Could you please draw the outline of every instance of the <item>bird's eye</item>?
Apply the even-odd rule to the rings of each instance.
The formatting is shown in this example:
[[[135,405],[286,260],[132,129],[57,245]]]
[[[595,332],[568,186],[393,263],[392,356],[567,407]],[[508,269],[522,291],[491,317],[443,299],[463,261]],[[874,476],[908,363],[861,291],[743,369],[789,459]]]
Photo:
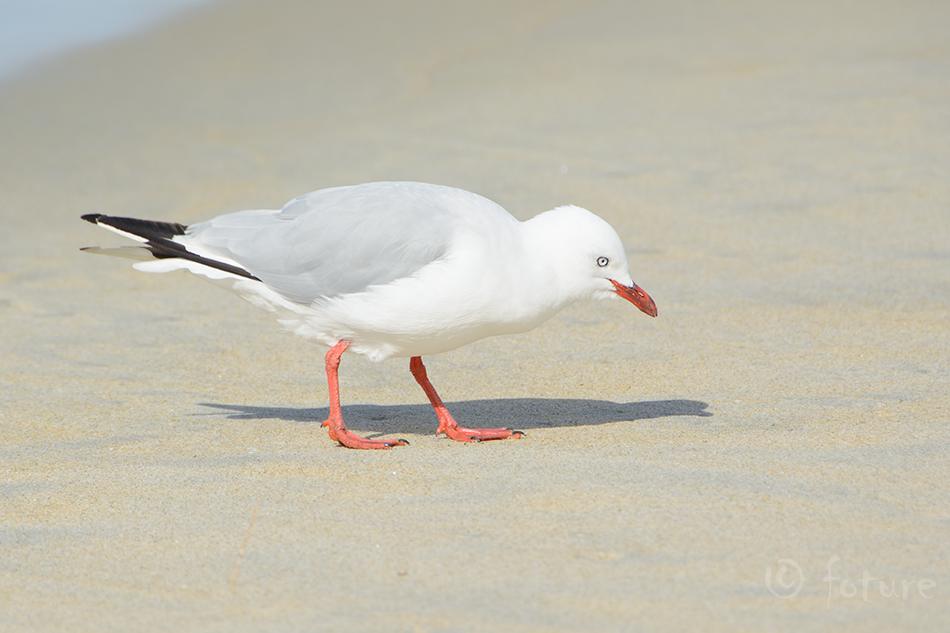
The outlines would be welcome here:
[[[602,256],[597,258],[597,265],[600,267],[606,267],[609,263],[609,259],[606,257]]]

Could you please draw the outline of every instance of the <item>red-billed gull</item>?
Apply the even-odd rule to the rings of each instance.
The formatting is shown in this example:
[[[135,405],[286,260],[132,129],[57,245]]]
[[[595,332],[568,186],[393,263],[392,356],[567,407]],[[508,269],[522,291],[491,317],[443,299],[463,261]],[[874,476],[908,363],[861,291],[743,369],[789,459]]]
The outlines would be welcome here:
[[[408,443],[402,439],[366,439],[347,431],[342,419],[338,383],[339,359],[346,349],[376,361],[392,357],[410,357],[410,369],[431,402],[439,421],[438,432],[458,441],[503,439],[523,435],[507,428],[469,429],[457,425],[427,377],[421,356],[448,351],[488,336],[523,332],[535,328],[575,301],[623,297],[651,317],[658,313],[654,301],[631,279],[624,247],[614,228],[593,213],[575,206],[562,206],[521,223],[493,201],[460,189],[419,183],[385,182],[324,189],[298,197],[279,210],[252,210],[226,214],[192,226],[95,214],[83,215],[83,219],[143,243],[139,246],[83,250],[141,260],[133,267],[150,273],[185,269],[229,289],[253,304],[273,313],[286,330],[331,347],[326,357],[330,401],[329,436],[350,448],[381,449]]]

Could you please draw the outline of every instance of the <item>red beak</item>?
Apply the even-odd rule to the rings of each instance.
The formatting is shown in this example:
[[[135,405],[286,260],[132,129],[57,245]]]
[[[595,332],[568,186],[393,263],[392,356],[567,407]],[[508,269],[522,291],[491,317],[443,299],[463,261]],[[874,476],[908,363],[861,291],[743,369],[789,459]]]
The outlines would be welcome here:
[[[635,284],[631,288],[611,279],[609,281],[613,284],[616,289],[616,293],[632,303],[648,316],[656,317],[658,313],[656,305],[650,296],[641,288]]]

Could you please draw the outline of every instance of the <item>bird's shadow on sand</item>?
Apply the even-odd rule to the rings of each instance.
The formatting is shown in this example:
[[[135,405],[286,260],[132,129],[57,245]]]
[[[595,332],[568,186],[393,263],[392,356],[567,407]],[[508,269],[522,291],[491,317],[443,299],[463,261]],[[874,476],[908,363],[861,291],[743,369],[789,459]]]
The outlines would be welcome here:
[[[705,402],[685,399],[619,403],[604,400],[521,398],[479,400],[445,403],[449,410],[460,425],[475,428],[507,427],[524,431],[541,428],[574,427],[620,422],[640,421],[679,416],[704,418],[713,416]],[[437,425],[435,414],[429,404],[397,405],[377,405],[357,404],[342,406],[343,417],[347,427],[369,435],[402,433],[433,434]],[[268,407],[215,403],[198,403],[204,406],[227,414],[228,419],[243,420],[282,420],[294,422],[321,424],[328,416],[328,408],[298,408]]]

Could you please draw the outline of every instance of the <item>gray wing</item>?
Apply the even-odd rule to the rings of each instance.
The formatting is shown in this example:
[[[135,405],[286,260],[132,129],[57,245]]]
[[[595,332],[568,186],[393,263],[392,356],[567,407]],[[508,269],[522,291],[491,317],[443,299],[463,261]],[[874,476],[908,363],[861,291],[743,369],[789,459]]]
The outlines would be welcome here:
[[[190,227],[185,238],[190,245],[234,261],[286,298],[306,305],[317,299],[362,291],[370,286],[410,276],[447,253],[452,236],[463,219],[465,204],[459,204],[460,199],[475,199],[507,215],[505,211],[490,201],[461,190],[415,183],[374,183],[365,185],[320,190],[293,200],[280,211],[246,211],[224,215]]]

